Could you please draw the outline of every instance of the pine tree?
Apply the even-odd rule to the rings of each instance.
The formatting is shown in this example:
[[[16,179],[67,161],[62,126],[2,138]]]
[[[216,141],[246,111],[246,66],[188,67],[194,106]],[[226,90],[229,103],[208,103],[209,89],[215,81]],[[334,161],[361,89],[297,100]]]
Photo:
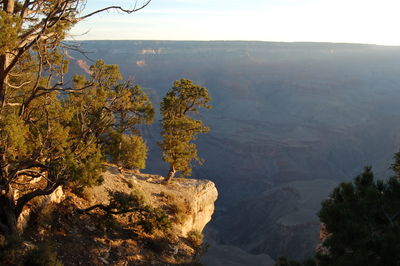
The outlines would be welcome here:
[[[186,79],[182,79],[175,82],[173,86],[167,93],[161,103],[162,125],[163,129],[162,133],[163,141],[159,144],[163,151],[163,160],[170,164],[170,169],[166,178],[167,183],[173,177],[177,171],[181,171],[181,175],[190,176],[192,169],[192,162],[195,161],[202,163],[197,151],[197,146],[193,142],[199,133],[207,133],[210,129],[200,120],[196,120],[191,116],[198,115],[200,108],[210,109],[212,107],[208,104],[211,99],[206,88],[200,86],[195,84],[191,81]]]
[[[323,202],[319,215],[321,221],[325,226],[330,235],[322,242],[326,252],[321,252],[317,253],[318,265],[325,266],[341,265],[346,266],[368,265],[373,266],[392,266],[399,265],[400,261],[400,183],[397,176],[391,178],[386,181],[375,181],[371,167],[366,167],[363,173],[356,177],[353,183],[342,183],[335,189],[328,199]],[[398,170],[398,153],[395,158],[395,166]]]

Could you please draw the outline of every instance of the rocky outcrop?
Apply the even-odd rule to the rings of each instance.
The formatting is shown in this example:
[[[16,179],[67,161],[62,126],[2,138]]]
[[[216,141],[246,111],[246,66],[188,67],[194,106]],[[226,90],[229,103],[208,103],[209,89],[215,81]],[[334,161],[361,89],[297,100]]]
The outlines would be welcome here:
[[[140,191],[153,206],[163,206],[174,205],[179,207],[184,212],[179,223],[175,225],[175,230],[177,234],[185,237],[191,231],[195,231],[202,232],[207,223],[210,221],[214,212],[214,203],[218,196],[218,192],[214,183],[208,180],[203,180],[184,178],[176,178],[169,184],[164,184],[164,177],[155,175],[139,173],[135,171],[121,171],[114,167],[109,167],[103,175],[104,181],[102,185],[88,189],[86,194],[91,204],[108,204],[108,191],[119,191],[129,193],[135,190]]]
[[[329,249],[325,246],[323,245],[324,241],[330,237],[331,235],[332,234],[328,232],[324,223],[321,223],[320,226],[320,241],[316,247],[315,250],[315,252],[320,254],[327,255],[329,254]]]
[[[62,186],[60,186],[54,191],[50,195],[42,196],[37,198],[34,205],[25,208],[20,215],[18,219],[17,226],[19,230],[21,232],[27,228],[29,219],[31,215],[32,211],[33,211],[37,209],[43,208],[49,204],[52,203],[60,203],[64,198],[65,197],[64,192]]]
[[[168,185],[163,183],[164,177],[156,175],[144,174],[133,171],[122,171],[115,167],[108,167],[107,171],[103,174],[104,180],[102,185],[86,189],[85,196],[90,205],[101,204],[109,204],[109,191],[118,191],[130,193],[134,190],[140,191],[153,206],[170,205],[185,206],[181,221],[174,226],[175,234],[185,237],[192,231],[202,232],[207,223],[210,221],[214,212],[214,203],[218,197],[218,193],[215,184],[209,180],[187,179],[176,179]],[[22,212],[18,220],[18,227],[22,231],[26,228],[32,211],[38,208],[42,208],[51,203],[60,203],[65,196],[62,187],[58,187],[52,194],[38,198],[34,204]],[[88,207],[83,205],[80,207]]]
[[[218,193],[214,183],[210,181],[206,180],[191,180],[194,181],[182,187],[187,193],[190,197],[187,199],[191,210],[188,216],[184,221],[181,226],[181,234],[184,235],[191,231],[195,231],[202,232],[207,223],[210,221],[212,216],[214,212],[214,203],[217,199]]]

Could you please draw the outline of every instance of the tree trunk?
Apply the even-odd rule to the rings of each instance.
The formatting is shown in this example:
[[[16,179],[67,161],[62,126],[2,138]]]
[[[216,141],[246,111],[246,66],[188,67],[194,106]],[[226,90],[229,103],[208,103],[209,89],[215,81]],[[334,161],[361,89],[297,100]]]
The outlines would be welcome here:
[[[15,0],[5,0],[4,6],[3,10],[7,12],[8,13],[13,13],[14,11],[15,4]]]
[[[9,56],[5,54],[6,55],[0,55],[0,109],[1,111],[4,107],[5,103],[6,89],[7,77],[6,70],[9,64]]]
[[[17,228],[17,218],[18,218],[15,212],[15,205],[13,201],[5,195],[1,195],[0,198],[0,228],[6,238],[16,237],[20,236]]]
[[[175,176],[176,171],[174,167],[174,165],[173,167],[171,164],[170,169],[166,178],[165,179],[166,182],[169,183],[171,179]]]
[[[11,60],[11,53],[6,53],[2,55],[0,55],[0,111],[2,111],[6,102],[6,90],[7,84],[8,74],[6,71],[9,66],[10,66]],[[11,15],[14,11],[15,4],[15,0],[5,0],[3,6],[3,11],[5,11]]]

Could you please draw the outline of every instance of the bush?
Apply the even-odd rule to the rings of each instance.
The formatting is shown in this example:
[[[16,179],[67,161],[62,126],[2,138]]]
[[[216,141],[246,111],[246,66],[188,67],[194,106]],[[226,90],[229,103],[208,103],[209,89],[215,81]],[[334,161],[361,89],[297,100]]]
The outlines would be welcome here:
[[[138,220],[138,225],[140,225],[145,233],[153,234],[156,230],[161,230],[159,231],[165,232],[169,230],[171,226],[171,223],[167,213],[163,210],[159,208],[153,208],[149,206],[145,206],[146,212],[142,212],[138,217],[139,221]]]
[[[177,224],[181,224],[183,223],[185,219],[187,214],[190,214],[190,208],[189,203],[183,200],[178,199],[175,195],[171,193],[161,192],[160,195],[162,197],[167,201],[168,207],[167,212],[174,218],[174,222]]]
[[[202,245],[203,241],[203,234],[197,230],[193,230],[188,233],[187,237],[190,242],[194,247],[198,248]]]
[[[160,208],[155,208],[148,204],[143,193],[135,189],[133,192],[129,194],[122,192],[114,191],[116,192],[109,192],[110,198],[110,202],[108,206],[103,206],[103,210],[106,211],[108,216],[112,218],[112,215],[117,215],[117,214],[125,216],[129,214],[132,221],[141,226],[144,232],[151,234],[158,230],[165,232],[170,228],[171,223],[168,215],[165,211]]]
[[[385,181],[379,180],[375,180],[371,167],[366,167],[363,173],[356,177],[354,181],[343,183],[334,189],[329,198],[322,203],[322,207],[319,213],[320,221],[324,224],[329,235],[323,242],[322,245],[328,252],[318,252],[317,257],[321,266],[349,265],[390,266],[396,266],[400,264],[400,219],[399,215],[400,203],[400,182],[398,176],[392,177]]]

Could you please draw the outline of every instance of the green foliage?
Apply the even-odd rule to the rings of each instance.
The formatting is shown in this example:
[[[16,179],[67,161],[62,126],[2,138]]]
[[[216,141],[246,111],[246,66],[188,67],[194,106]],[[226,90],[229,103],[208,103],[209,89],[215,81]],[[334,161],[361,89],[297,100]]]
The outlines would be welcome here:
[[[197,120],[190,116],[198,114],[200,108],[210,109],[212,107],[208,104],[211,99],[206,88],[200,86],[195,84],[190,80],[182,79],[175,82],[173,87],[166,94],[161,103],[161,108],[163,132],[162,133],[163,141],[159,144],[163,151],[163,160],[170,164],[172,171],[181,171],[182,176],[190,176],[192,169],[192,161],[202,162],[198,155],[196,146],[192,141],[196,139],[198,134],[208,132],[209,128],[205,126],[201,120]]]
[[[93,132],[101,146],[103,153],[113,162],[121,166],[128,168],[136,168],[141,169],[145,168],[145,161],[147,157],[147,147],[144,141],[135,127],[139,124],[151,123],[154,117],[154,110],[151,103],[146,95],[139,86],[133,85],[129,82],[120,82],[121,76],[118,66],[114,65],[107,65],[101,60],[91,67],[91,79],[87,82],[83,76],[75,76],[75,88],[79,89],[92,86],[95,88],[88,90],[84,90],[84,94],[74,95],[71,103],[65,103],[71,108],[75,108],[79,105],[78,112],[87,114],[84,118],[77,116],[78,121],[74,122],[79,126],[83,120],[88,128]]]
[[[165,211],[160,208],[154,208],[146,205],[145,209],[146,211],[140,213],[138,221],[138,225],[140,225],[146,233],[152,234],[157,230],[164,232],[167,232],[171,227],[171,222],[168,215]]]
[[[136,190],[129,194],[121,192],[110,192],[110,203],[105,209],[113,214],[123,214],[132,213],[131,219],[138,225],[141,226],[144,232],[151,234],[158,230],[165,232],[170,228],[171,224],[168,214],[160,208],[156,208],[148,204],[143,194],[139,191]]]
[[[325,224],[327,230],[330,234],[322,245],[329,251],[325,253],[321,252],[317,255],[320,266],[340,265],[347,266],[367,265],[374,266],[387,265],[385,266],[396,265],[400,263],[400,184],[398,177],[393,177],[386,181],[375,181],[371,167],[366,167],[363,173],[356,177],[353,183],[342,183],[335,189],[328,199],[323,202],[319,215],[321,222]],[[394,168],[398,169],[398,153],[395,158]]]
[[[97,61],[91,68],[91,74],[89,78],[82,76],[75,76],[72,88],[61,92],[57,89],[51,89],[52,84],[51,79],[65,70],[66,64],[58,50],[47,50],[47,58],[50,65],[44,64],[41,68],[48,68],[49,73],[47,79],[43,77],[37,79],[37,87],[23,86],[12,91],[10,95],[15,103],[4,109],[0,121],[0,165],[7,166],[1,173],[0,179],[3,183],[8,182],[12,184],[24,176],[35,178],[46,176],[47,186],[45,190],[48,194],[61,184],[70,186],[77,192],[82,191],[85,186],[99,185],[102,181],[101,174],[105,168],[101,165],[108,159],[127,168],[144,168],[147,155],[147,148],[146,144],[135,127],[141,123],[151,123],[154,116],[153,107],[147,96],[140,87],[122,80],[121,73],[116,65],[107,65],[101,60]],[[36,67],[25,71],[27,80],[33,78]],[[29,183],[23,182],[26,187],[20,191],[31,192],[35,187]],[[37,59],[34,53],[27,57],[26,64],[34,63]],[[24,206],[31,198],[25,197]],[[28,195],[35,198],[35,192]]]
[[[114,191],[116,192],[110,192],[109,194],[110,198],[110,202],[108,206],[110,210],[116,210],[119,212],[123,213],[128,212],[133,209],[135,208],[139,208],[143,207],[146,203],[143,195],[139,192],[134,191],[133,193],[129,194],[122,192],[118,191]]]
[[[11,161],[15,162],[21,157],[25,157],[32,145],[29,145],[27,137],[29,130],[28,126],[15,114],[11,113],[3,119],[0,119],[0,126],[2,129],[0,132],[0,138],[4,146],[2,146],[3,152],[9,159]]]
[[[193,231],[188,232],[187,237],[190,242],[194,247],[198,248],[202,245],[203,241],[203,234],[200,232],[196,230],[191,230]]]
[[[102,163],[104,161],[103,156],[99,147],[97,144],[93,144],[88,146],[86,151],[82,152],[81,156],[77,157],[72,154],[68,151],[61,160],[53,163],[53,167],[54,171],[58,171],[63,173],[63,179],[68,180],[68,184],[75,190],[83,190],[85,186],[90,186],[102,184],[103,178],[101,174],[104,170]]]
[[[115,131],[111,131],[107,137],[107,141],[104,146],[105,152],[110,156],[111,162],[128,169],[144,169],[146,164],[147,154],[148,149],[146,144],[144,140],[141,136],[133,135],[128,135],[119,133]]]
[[[5,54],[5,52],[16,46],[16,45],[20,38],[19,33],[21,29],[21,20],[20,16],[10,14],[2,10],[0,10],[0,30],[1,28],[0,35],[0,54]]]

